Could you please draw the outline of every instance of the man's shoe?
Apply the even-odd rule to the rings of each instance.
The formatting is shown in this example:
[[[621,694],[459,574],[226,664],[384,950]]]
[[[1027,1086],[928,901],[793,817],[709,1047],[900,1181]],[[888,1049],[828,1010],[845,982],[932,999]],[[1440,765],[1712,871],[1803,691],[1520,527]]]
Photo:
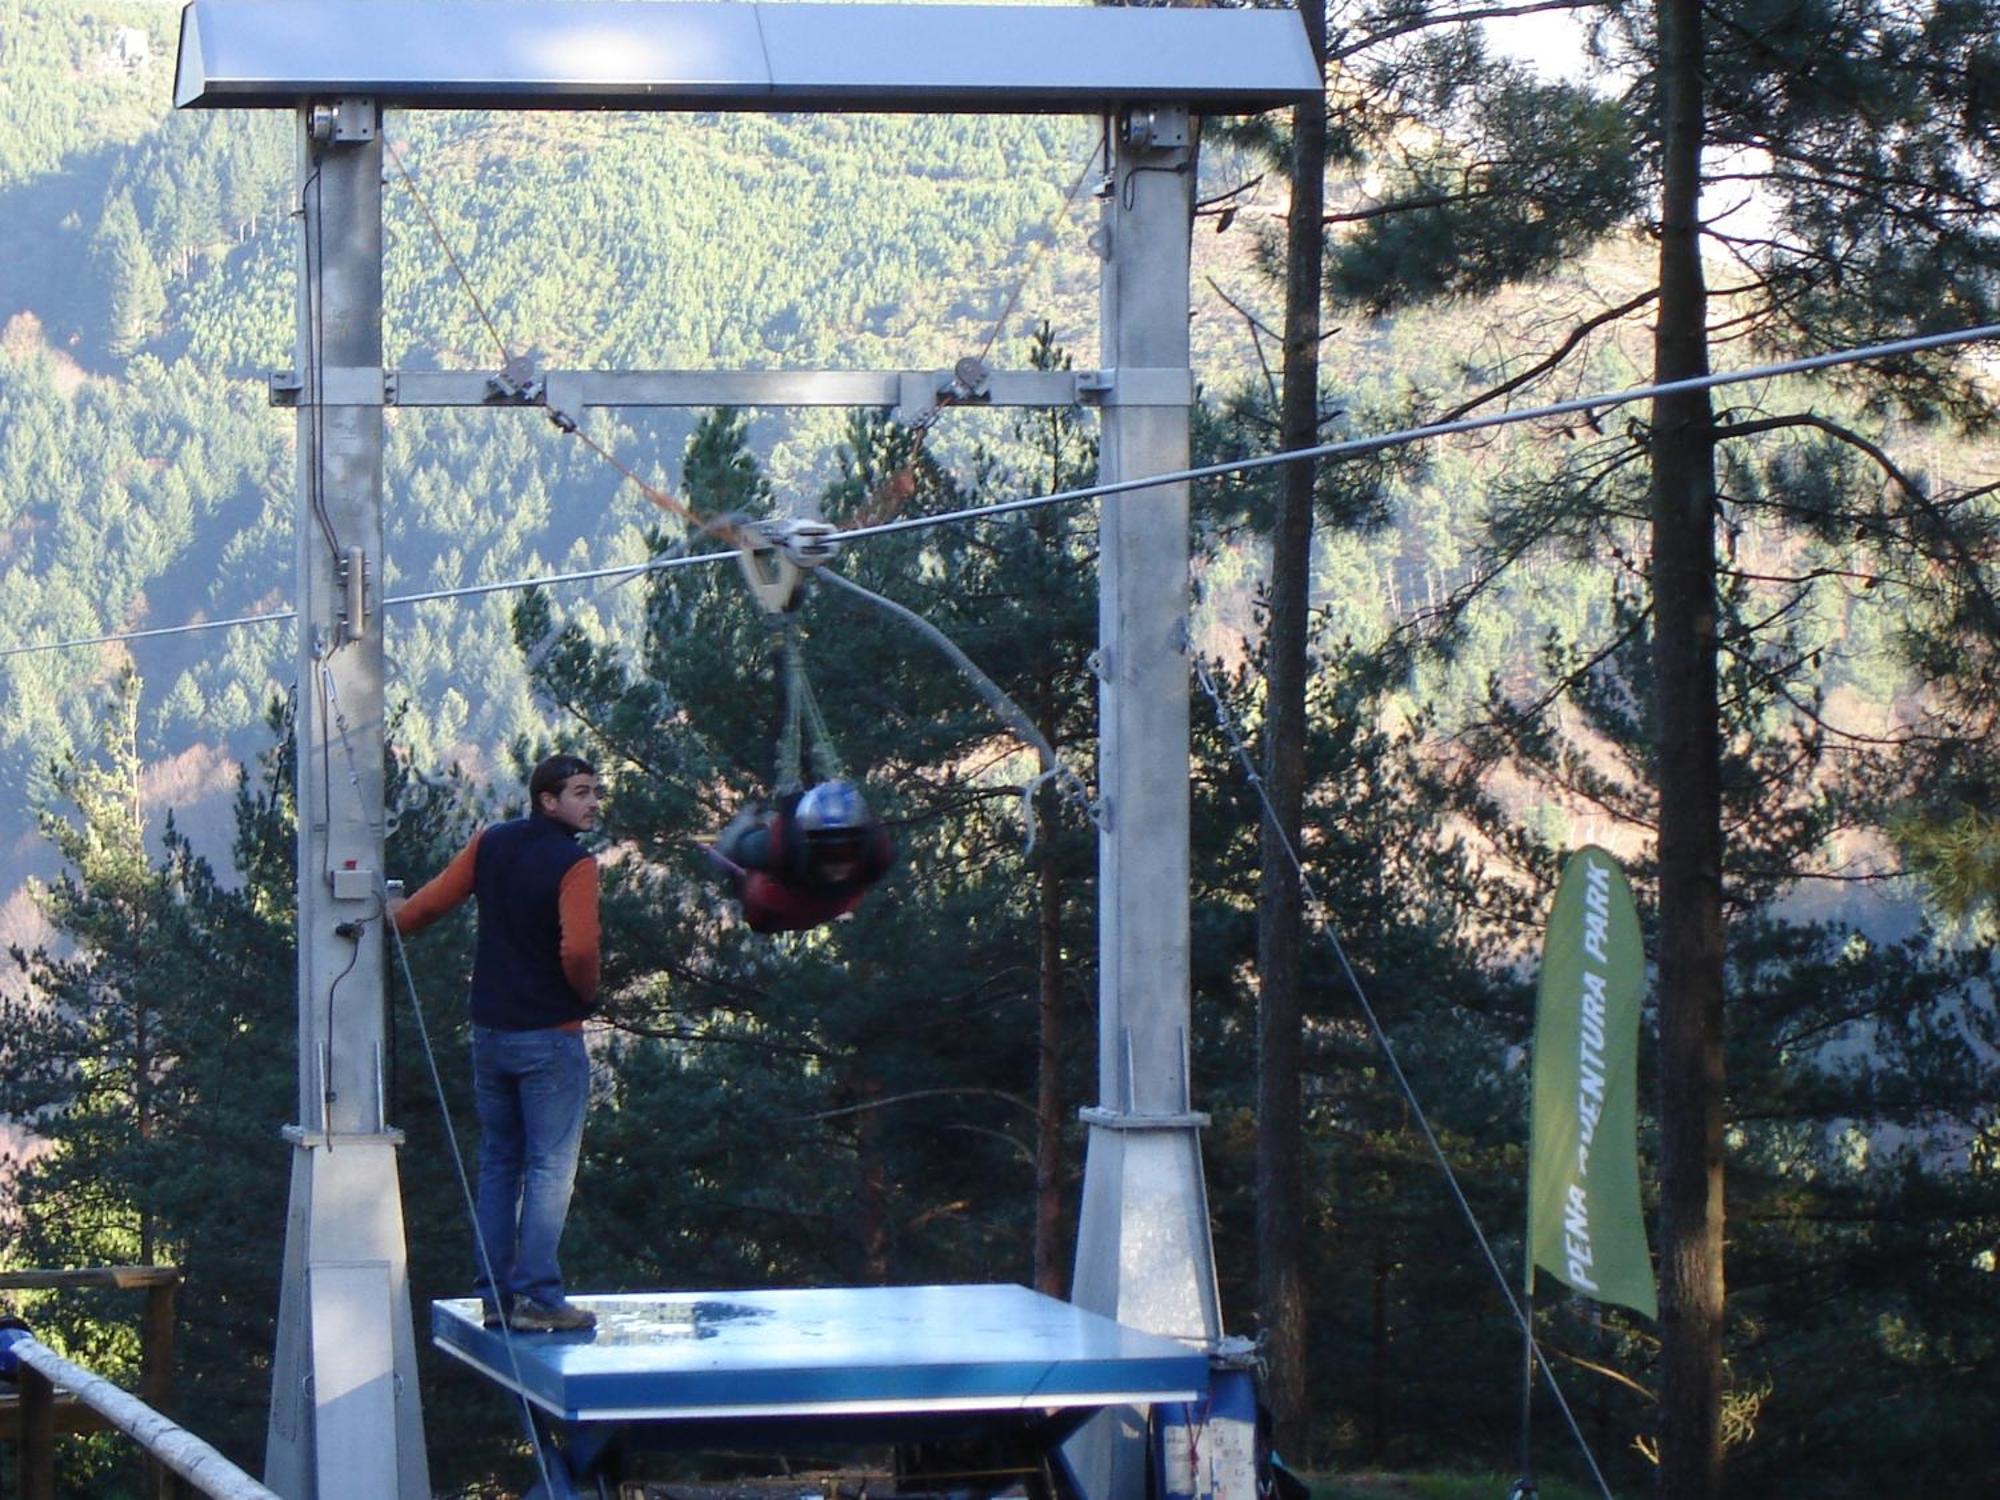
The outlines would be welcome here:
[[[506,1321],[508,1308],[511,1307],[511,1298],[506,1305],[482,1297],[482,1326],[488,1330],[498,1330]]]
[[[565,1302],[551,1305],[528,1297],[516,1297],[506,1320],[509,1329],[518,1332],[567,1332],[593,1329],[598,1321],[593,1313]]]

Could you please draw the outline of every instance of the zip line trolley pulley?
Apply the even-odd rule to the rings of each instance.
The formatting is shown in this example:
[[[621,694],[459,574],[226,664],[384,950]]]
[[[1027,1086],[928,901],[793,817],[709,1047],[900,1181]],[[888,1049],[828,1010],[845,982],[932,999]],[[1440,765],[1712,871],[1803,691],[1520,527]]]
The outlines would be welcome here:
[[[778,615],[789,611],[796,603],[799,587],[811,570],[837,556],[840,544],[837,529],[829,522],[807,518],[764,519],[739,526],[738,531],[742,544],[737,553],[738,563],[757,603],[769,614]]]

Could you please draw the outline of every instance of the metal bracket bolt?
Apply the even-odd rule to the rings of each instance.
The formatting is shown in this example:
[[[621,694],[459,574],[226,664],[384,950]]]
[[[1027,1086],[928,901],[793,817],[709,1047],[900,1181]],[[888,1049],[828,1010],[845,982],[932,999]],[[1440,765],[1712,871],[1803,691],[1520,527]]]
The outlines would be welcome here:
[[[953,368],[953,377],[940,394],[948,394],[954,403],[962,404],[984,401],[990,397],[991,371],[983,360],[973,355],[958,359]]]
[[[487,377],[486,384],[489,401],[496,404],[535,405],[542,403],[546,393],[545,382],[536,374],[532,358],[524,355],[510,355],[500,371]]]

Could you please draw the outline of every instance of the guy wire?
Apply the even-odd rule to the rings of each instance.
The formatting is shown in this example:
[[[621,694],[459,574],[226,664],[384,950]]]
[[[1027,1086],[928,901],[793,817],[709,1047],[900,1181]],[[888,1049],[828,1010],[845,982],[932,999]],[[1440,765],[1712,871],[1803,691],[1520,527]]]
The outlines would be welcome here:
[[[377,871],[377,893],[386,928],[391,937],[438,1106],[449,1154],[473,1233],[477,1254],[488,1286],[500,1311],[499,1330],[544,1491],[554,1492],[540,1431],[530,1404],[515,1342],[495,1278],[491,1256],[478,1220],[476,1202],[449,1107],[420,998],[400,931],[388,916],[386,876]]]
[[[692,509],[644,479],[582,431],[574,415],[543,405],[554,423],[564,434],[574,436],[641,490],[655,506],[683,520],[690,528],[715,536],[733,546],[741,546],[734,527],[726,521],[705,520]],[[511,351],[402,156],[400,149],[390,138],[384,126],[383,141],[435,240],[501,356],[503,370],[515,362]]]
[[[382,130],[383,143],[429,227],[434,238],[500,354],[503,366],[512,363],[512,354],[450,243],[444,234],[428,202],[403,159],[400,149],[388,134],[385,119]]]
[[[1605,1500],[1613,1500],[1612,1493],[1551,1369],[1534,1339],[1533,1330],[1434,1131],[1379,1018],[1346,954],[1345,948],[1287,830],[1281,824],[1267,788],[1210,673],[1205,659],[1196,653],[1191,658],[1196,679],[1213,704],[1217,722],[1258,797],[1267,819],[1297,876],[1304,902],[1325,938],[1397,1086],[1405,1098],[1456,1203],[1466,1221],[1514,1319],[1522,1327],[1557,1404]]]

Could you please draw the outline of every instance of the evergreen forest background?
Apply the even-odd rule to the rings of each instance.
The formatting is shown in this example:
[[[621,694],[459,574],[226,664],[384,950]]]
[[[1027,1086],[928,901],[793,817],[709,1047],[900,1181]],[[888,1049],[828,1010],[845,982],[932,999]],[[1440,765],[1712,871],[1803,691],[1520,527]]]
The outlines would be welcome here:
[[[285,609],[294,567],[294,418],[268,404],[266,376],[294,363],[295,146],[289,117],[169,112],[178,7],[144,0],[11,0],[0,18],[0,778],[0,1132],[0,1265],[181,1264],[180,1417],[254,1472],[260,1464],[294,1086],[290,622],[49,650],[20,648]],[[565,1269],[583,1290],[1008,1279],[1065,1291],[1095,1046],[1095,856],[1089,826],[1049,789],[1022,800],[1033,761],[953,666],[888,614],[820,586],[799,617],[830,739],[899,836],[900,865],[853,921],[779,942],[744,933],[698,846],[770,779],[775,670],[770,634],[727,564],[391,609],[391,871],[422,879],[487,818],[519,809],[524,768],[556,745],[590,754],[607,776],[605,1025]],[[1988,740],[1991,568],[1993,362],[1974,354],[1910,395],[1884,375],[1770,381],[1727,398],[1744,437],[1726,472],[1725,638],[1729,1295],[1723,1411],[1731,1494],[1927,1495],[2000,1477],[2000,1222]],[[1509,1277],[1519,1275],[1536,926],[1566,851],[1596,841],[1627,859],[1649,922],[1655,833],[1644,480],[1631,469],[1637,406],[1381,454],[1319,472],[1311,538],[1303,851],[1325,909]],[[940,368],[982,351],[999,367],[1097,364],[1089,120],[391,115],[385,361],[399,369],[758,367]],[[1342,14],[1317,431],[1327,439],[1644,382],[1653,246],[1620,191],[1637,153],[1612,122],[1628,73],[1570,92],[1501,65],[1422,4]],[[1302,959],[1307,1424],[1295,1467],[1512,1465],[1519,1337],[1353,1002],[1339,952],[1315,929]],[[912,479],[909,514],[1086,484],[1096,471],[1091,416],[948,411],[922,442],[883,413],[592,414],[590,438],[702,512],[870,514]],[[530,412],[389,413],[387,593],[402,594],[622,564],[690,545],[683,526],[592,451]],[[1095,509],[1071,506],[856,545],[840,570],[931,620],[1002,687],[1086,781],[1094,777]],[[1207,698],[1196,694],[1193,1060],[1226,1316],[1249,1332],[1257,1309],[1259,800]],[[1197,462],[1277,448],[1288,139],[1277,118],[1209,131],[1196,228]],[[415,1003],[456,1130],[472,1137],[461,1002],[469,919],[410,946],[415,994],[392,992],[392,1086],[417,1301],[465,1292],[465,1220]],[[1194,648],[1234,723],[1262,732],[1278,480],[1270,471],[1197,487]],[[1545,1279],[1540,1330],[1616,1493],[1651,1485],[1660,1338],[1647,1320],[1565,1299]],[[425,1354],[426,1412],[440,1493],[507,1494],[529,1471],[509,1414],[468,1376]],[[1750,229],[1722,258],[1718,364],[1788,352]],[[135,1322],[114,1296],[19,1305],[49,1340],[114,1377],[137,1369]],[[1992,298],[1991,232],[1956,261],[1915,264],[1879,317],[1940,326],[1921,301]],[[1971,80],[1959,149],[1992,150],[2000,70],[1987,50],[1934,48]],[[1782,76],[1817,10],[1725,5]],[[63,1461],[69,1494],[136,1494],[128,1456],[77,1442]],[[1553,1474],[1582,1472],[1544,1402],[1535,1448]],[[1607,58],[1648,38],[1637,12],[1598,13]],[[1642,1054],[1642,1160],[1655,1152],[1651,1051]],[[1936,517],[1906,528],[1879,492]]]

